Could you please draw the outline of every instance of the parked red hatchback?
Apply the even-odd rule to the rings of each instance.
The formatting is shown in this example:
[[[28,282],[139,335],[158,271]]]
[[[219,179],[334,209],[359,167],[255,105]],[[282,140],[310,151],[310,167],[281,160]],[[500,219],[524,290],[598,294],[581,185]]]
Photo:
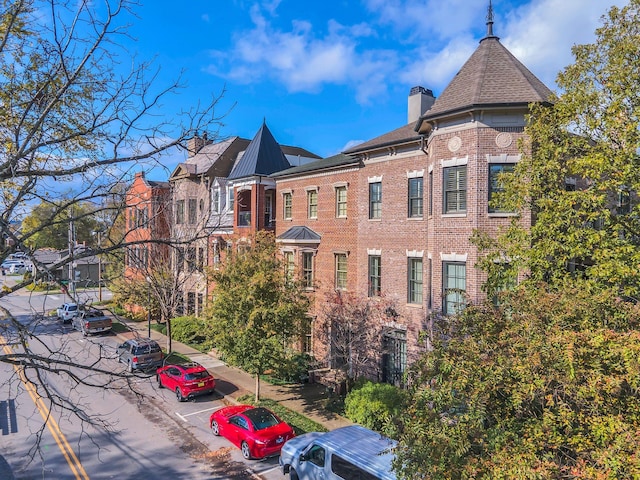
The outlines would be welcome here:
[[[222,435],[240,448],[244,458],[262,458],[279,454],[282,447],[286,441],[295,436],[293,429],[279,418],[272,412],[266,408],[247,405],[237,405],[220,408],[210,416],[210,427],[214,435]]]
[[[181,402],[199,395],[209,394],[213,392],[215,387],[215,380],[204,367],[196,363],[187,363],[185,364],[171,364],[162,366],[157,369],[157,379],[159,388],[165,387],[176,393],[177,400]]]

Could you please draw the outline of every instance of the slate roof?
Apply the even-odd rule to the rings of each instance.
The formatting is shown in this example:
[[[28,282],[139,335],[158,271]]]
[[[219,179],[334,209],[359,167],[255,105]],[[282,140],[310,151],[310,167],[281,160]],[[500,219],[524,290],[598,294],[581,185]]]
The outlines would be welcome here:
[[[535,102],[547,102],[552,94],[551,90],[531,72],[499,42],[499,38],[492,35],[482,39],[479,46],[436,100],[430,110],[425,112],[418,123],[457,113],[489,106],[508,106],[525,105]]]
[[[249,145],[250,141],[237,136],[234,136],[229,138],[215,143],[211,143],[204,146],[194,155],[176,167],[170,178],[194,175],[208,174],[212,176],[218,176],[227,177],[239,152],[243,151]]]
[[[272,174],[271,177],[276,178],[288,176],[293,176],[309,172],[337,168],[352,164],[358,165],[362,162],[352,156],[340,153],[336,155],[298,166],[286,169]]]
[[[249,177],[259,175],[267,176],[278,171],[290,168],[290,165],[283,152],[280,146],[272,135],[264,121],[261,127],[251,142],[242,156],[236,163],[231,171],[228,178],[231,180]]]
[[[321,239],[320,235],[308,227],[304,226],[293,226],[287,230],[276,238],[277,241],[296,243],[319,243]]]

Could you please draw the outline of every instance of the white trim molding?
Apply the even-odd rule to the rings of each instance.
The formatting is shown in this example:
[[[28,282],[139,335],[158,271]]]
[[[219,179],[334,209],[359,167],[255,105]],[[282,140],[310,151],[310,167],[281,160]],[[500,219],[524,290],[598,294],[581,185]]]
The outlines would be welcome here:
[[[406,256],[409,258],[423,258],[424,254],[424,250],[419,251],[415,250],[406,250]]]
[[[513,155],[509,155],[505,153],[506,154],[502,154],[496,155],[486,154],[487,163],[492,164],[504,164],[517,163],[521,160],[522,154]]]
[[[451,159],[446,160],[442,160],[440,161],[441,165],[442,168],[467,165],[468,163],[468,156],[467,156],[459,158],[455,157]]]
[[[465,262],[467,261],[468,253],[460,254],[454,253],[456,252],[450,253],[440,253],[441,261],[452,262]]]

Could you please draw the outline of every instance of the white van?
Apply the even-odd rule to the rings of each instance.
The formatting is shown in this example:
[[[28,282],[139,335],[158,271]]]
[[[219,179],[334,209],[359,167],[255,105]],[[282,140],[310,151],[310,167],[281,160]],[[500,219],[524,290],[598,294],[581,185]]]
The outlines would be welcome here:
[[[396,480],[396,476],[392,471],[391,467],[397,442],[359,425],[352,425],[334,430],[326,433],[312,432],[290,439],[282,448],[279,459],[279,463],[283,474],[289,474],[291,480]]]

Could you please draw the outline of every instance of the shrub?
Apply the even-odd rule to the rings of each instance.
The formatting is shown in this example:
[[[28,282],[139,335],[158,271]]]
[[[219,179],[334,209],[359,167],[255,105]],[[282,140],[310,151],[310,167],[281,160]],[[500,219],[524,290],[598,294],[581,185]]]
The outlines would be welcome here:
[[[292,383],[304,383],[308,382],[310,366],[313,362],[313,357],[305,353],[296,353],[296,354],[289,356],[285,362],[283,362],[275,372],[273,376],[285,382]]]
[[[206,336],[207,326],[206,322],[202,319],[191,316],[185,316],[181,317],[177,317],[171,320],[171,335],[173,339],[179,342],[187,344],[203,352],[210,351],[213,347],[212,341]]]
[[[345,414],[350,420],[363,426],[391,437],[395,436],[394,421],[402,411],[407,397],[405,392],[399,388],[389,384],[377,383],[367,381],[358,386],[348,393],[345,399]]]

